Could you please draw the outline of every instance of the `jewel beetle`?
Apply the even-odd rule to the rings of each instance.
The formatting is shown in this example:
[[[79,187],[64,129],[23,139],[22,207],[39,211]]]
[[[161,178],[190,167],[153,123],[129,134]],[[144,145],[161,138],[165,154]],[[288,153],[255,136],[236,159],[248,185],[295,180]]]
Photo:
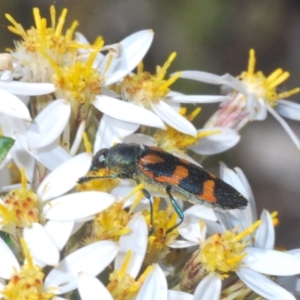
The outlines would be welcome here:
[[[150,192],[158,192],[169,197],[171,204],[181,221],[173,227],[168,229],[167,233],[171,231],[182,223],[184,216],[182,211],[174,197],[196,204],[203,204],[209,207],[223,209],[229,209],[244,208],[248,202],[245,197],[231,186],[211,173],[196,165],[186,160],[173,155],[156,147],[131,143],[129,144],[117,144],[110,148],[101,149],[94,157],[92,163],[91,170],[97,171],[102,168],[108,168],[112,173],[110,176],[102,177],[97,176],[93,177],[81,177],[78,182],[80,184],[93,179],[115,178],[132,179],[138,184],[143,183],[143,193],[150,203],[151,217],[152,215],[152,209]]]

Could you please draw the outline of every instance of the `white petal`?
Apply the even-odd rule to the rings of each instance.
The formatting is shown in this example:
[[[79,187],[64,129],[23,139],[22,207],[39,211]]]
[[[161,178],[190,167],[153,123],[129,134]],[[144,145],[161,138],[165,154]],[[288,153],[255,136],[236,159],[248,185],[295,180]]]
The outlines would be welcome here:
[[[255,200],[249,183],[246,177],[242,171],[242,170],[237,167],[234,169],[240,179],[241,182],[245,189],[246,193],[245,196],[247,200],[248,198],[248,205],[246,209],[247,210],[249,209],[248,217],[249,219],[248,224],[246,220],[247,227],[254,223],[257,219],[257,212]]]
[[[136,300],[151,300],[155,299],[166,300],[167,298],[167,282],[163,272],[159,266],[160,265],[154,264],[152,269],[150,273],[146,279],[137,296]]]
[[[87,191],[89,192],[74,193],[63,196],[51,201],[51,203],[46,205],[43,210],[45,218],[53,220],[74,220],[90,216],[100,212],[107,208],[117,200],[117,198],[109,194],[101,192]]]
[[[32,120],[28,109],[22,101],[16,96],[0,88],[0,113],[2,113],[13,117],[30,121]]]
[[[49,236],[47,232],[43,226],[37,223],[33,223],[31,228],[26,227],[24,228],[23,235],[27,245],[30,251],[30,253],[34,258],[42,263],[47,265],[54,266],[58,265],[59,259],[59,251],[54,241],[51,236]]]
[[[94,276],[98,275],[106,266],[108,266],[115,257],[118,251],[118,245],[111,241],[101,241],[89,245],[82,248],[72,253],[60,262],[59,266],[55,268],[50,271],[45,280],[45,287],[49,289],[56,294],[62,294],[71,291],[77,287],[77,278],[78,274],[82,272]],[[53,290],[50,288],[53,287]]]
[[[80,299],[83,300],[99,300],[99,296],[101,295],[101,300],[113,300],[113,298],[110,293],[102,283],[95,277],[81,272],[78,276],[78,290],[80,295]]]
[[[34,120],[26,134],[27,136],[28,147],[31,149],[41,148],[46,146],[50,144],[60,136],[66,125],[69,119],[71,111],[71,107],[68,101],[61,99],[52,102],[43,109],[37,116]]]
[[[278,99],[277,104],[274,108],[275,111],[282,116],[290,119],[300,121],[300,104],[293,102],[285,100],[279,100]]]
[[[278,113],[271,107],[268,104],[267,107],[268,111],[272,114],[275,119],[279,122],[290,137],[297,147],[299,150],[300,148],[300,141],[299,139],[289,126],[284,119],[282,119]]]
[[[20,270],[20,266],[15,256],[7,244],[0,237],[0,277],[6,279],[10,279],[15,270],[18,271]]]
[[[56,141],[49,145],[43,148],[37,149],[30,151],[27,144],[26,137],[20,133],[16,135],[16,136],[18,140],[24,149],[32,156],[50,170],[53,170],[60,165],[66,161],[71,158],[71,155],[65,150],[60,146],[59,145],[58,146]]]
[[[196,145],[190,147],[188,148],[200,154],[207,155],[211,155],[223,152],[231,148],[237,144],[240,140],[240,136],[237,131],[229,128],[221,128],[217,127],[212,129],[209,128],[198,130],[198,133],[217,130],[221,133],[212,134],[206,137],[200,139]]]
[[[194,299],[193,295],[192,295],[184,292],[172,290],[168,290],[168,298],[166,299],[171,300],[192,300]]]
[[[240,212],[243,210],[236,209],[232,209],[234,210],[220,211],[215,210],[215,213],[217,217],[219,222],[224,226],[224,228],[231,230],[236,227],[237,227],[239,232],[245,229],[246,228],[246,224],[245,220],[242,219],[243,214]]]
[[[297,275],[295,276],[290,276],[278,277],[276,281],[278,284],[286,289],[290,292],[295,296],[299,296],[300,294],[300,278],[297,277]]]
[[[75,138],[71,147],[70,151],[69,151],[72,156],[74,156],[77,152],[80,146],[81,142],[83,138],[83,134],[86,128],[86,121],[84,120],[82,120],[79,125],[76,133]],[[67,134],[65,134],[69,128],[69,126],[64,130],[63,139],[66,135]],[[66,143],[69,143],[69,136],[69,132],[67,135],[68,137],[65,139],[67,139]],[[64,141],[65,140],[61,141],[64,142]]]
[[[132,229],[128,234],[121,236],[120,241],[119,239],[120,248],[119,252],[115,260],[115,270],[120,270],[124,262],[124,259],[128,251],[131,250],[132,252],[131,260],[127,269],[127,274],[128,274],[135,279],[140,271],[141,266],[144,260],[145,255],[147,247],[148,239],[147,241],[148,232],[148,228],[144,216],[140,214],[136,214],[129,222],[126,227]]]
[[[244,186],[241,180],[237,174],[232,170],[227,167],[226,166],[225,164],[221,164],[221,169],[222,167],[221,174],[221,179],[233,187],[245,197],[247,197],[247,191]]]
[[[51,236],[56,245],[59,250],[62,250],[65,245],[67,242],[71,234],[74,227],[74,222],[72,221],[55,221],[49,220],[44,226],[45,229],[49,236]]]
[[[269,212],[265,210],[262,211],[261,218],[262,222],[258,229],[257,230],[255,236],[255,247],[271,250],[274,248],[275,240],[275,232],[273,223]]]
[[[266,299],[271,300],[295,300],[295,297],[278,285],[263,275],[256,272],[250,269],[246,268],[240,268],[236,273],[245,284],[252,290],[259,295]]]
[[[151,107],[155,113],[156,114],[165,122],[172,127],[179,131],[190,135],[194,136],[198,135],[196,129],[192,123],[175,111],[166,103],[162,101],[157,102],[159,103],[151,103]]]
[[[187,248],[199,245],[199,242],[194,242],[187,240],[175,240],[171,242],[168,246],[168,247],[176,249],[180,249]]]
[[[19,119],[16,118],[8,115],[2,114],[1,113],[0,122],[2,131],[4,136],[15,138],[15,134],[16,130],[18,132],[26,131],[29,128],[30,124],[30,122],[25,120]]]
[[[128,122],[123,121],[116,119],[104,114],[101,119],[98,128],[94,145],[94,153],[101,149],[105,148],[109,148],[117,143],[121,143],[126,136],[133,133],[138,129],[140,125],[134,123]]]
[[[77,42],[84,45],[88,45],[90,44],[86,37],[81,33],[79,32],[75,32],[75,37],[76,41],[79,41]]]
[[[205,83],[214,84],[221,84],[218,82],[220,82],[222,78],[221,76],[206,72],[198,71],[182,71],[181,74],[180,78],[190,79],[203,82]]]
[[[208,300],[206,299],[213,300],[219,300],[221,292],[221,284],[222,286],[221,280],[218,276],[213,273],[210,273],[210,274],[203,278],[198,285],[194,293],[194,299],[201,300]]]
[[[269,250],[251,247],[246,247],[247,256],[242,261],[250,268],[255,271],[269,275],[284,276],[299,274],[300,272],[300,258],[297,257],[290,254],[273,250]]]
[[[228,96],[223,96],[217,95],[213,96],[203,95],[178,95],[170,97],[170,100],[182,103],[218,103],[224,101],[228,99]]]
[[[136,133],[138,134],[133,134],[126,136],[123,140],[124,143],[133,143],[150,146],[156,146],[156,143],[153,137],[145,134]]]
[[[253,212],[253,205],[248,204],[245,209],[241,210],[240,209],[236,209],[224,212],[217,212],[218,217],[226,229],[231,229],[237,226],[242,230],[246,229],[246,228],[254,223],[257,220],[256,215],[256,210],[254,215]],[[240,173],[238,174],[231,169],[227,168],[225,164],[221,164],[220,173],[221,175],[221,179],[233,187],[243,195],[247,200],[251,196],[253,197],[252,192],[249,197],[249,188],[250,190],[249,184],[245,185],[245,178]],[[255,200],[252,198],[252,203]]]
[[[227,74],[221,76],[221,79],[219,83],[220,84],[230,87],[235,90],[236,90],[245,95],[247,95],[247,88],[245,84],[240,80],[233,76],[227,73]]]
[[[11,82],[4,81],[0,81],[0,88],[4,89],[8,92],[15,94],[25,95],[32,96],[44,95],[47,94],[52,93],[55,91],[55,87],[53,84],[49,83],[31,83],[16,81],[9,81]]]
[[[165,129],[165,126],[159,117],[152,112],[142,107],[126,102],[117,99],[102,95],[96,97],[96,100],[93,101],[94,106],[103,113],[108,115],[114,118],[128,122],[149,126]]]
[[[12,150],[11,153],[13,159],[17,166],[19,170],[23,167],[25,168],[26,176],[29,182],[32,182],[33,174],[34,170],[35,160],[22,146],[19,142],[20,141],[16,140]]]
[[[255,94],[252,93],[247,95],[247,108],[249,112],[250,116],[250,120],[262,120],[266,119],[267,115],[267,111],[265,102],[263,99],[259,98],[257,98]]]
[[[41,200],[44,201],[54,198],[67,192],[72,189],[76,185],[79,178],[84,176],[89,171],[91,164],[93,158],[91,153],[84,152],[70,159],[58,167],[49,174],[45,178],[39,186],[37,190],[37,193]]]
[[[104,85],[110,85],[120,80],[134,69],[143,58],[147,52],[152,42],[154,34],[152,30],[142,30],[130,35],[124,39],[120,43],[121,49],[119,55],[113,58],[108,70],[104,75],[107,79]],[[103,62],[100,68],[105,68],[109,54]]]
[[[287,251],[288,253],[296,256],[300,258],[300,249],[295,249]]]

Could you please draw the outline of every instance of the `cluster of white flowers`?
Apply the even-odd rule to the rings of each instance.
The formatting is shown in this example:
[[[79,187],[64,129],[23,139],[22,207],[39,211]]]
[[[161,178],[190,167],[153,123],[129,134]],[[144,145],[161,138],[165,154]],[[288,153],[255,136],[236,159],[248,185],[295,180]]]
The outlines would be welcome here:
[[[157,66],[155,75],[144,70],[142,60],[151,46],[154,34],[151,30],[143,30],[132,34],[116,44],[106,45],[100,36],[91,45],[83,35],[74,31],[78,25],[76,21],[63,33],[66,9],[57,18],[55,8],[50,6],[50,25],[35,7],[33,11],[35,25],[26,30],[8,14],[9,30],[19,36],[14,49],[0,56],[0,121],[1,135],[13,139],[14,143],[4,158],[1,154],[0,245],[0,299],[10,300],[39,299],[71,299],[79,295],[82,300],[103,299],[243,299],[260,297],[271,300],[294,299],[300,282],[295,275],[300,274],[300,248],[285,252],[274,250],[275,238],[274,226],[278,223],[277,212],[263,211],[258,220],[254,198],[247,179],[240,169],[233,171],[222,164],[219,177],[232,186],[249,201],[245,210],[217,211],[199,204],[191,206],[183,212],[184,220],[177,228],[178,216],[171,205],[161,205],[161,197],[153,197],[151,209],[145,195],[143,182],[137,186],[132,180],[122,180],[108,169],[90,170],[94,154],[101,149],[111,147],[118,143],[132,143],[155,146],[200,166],[189,154],[193,152],[204,157],[225,151],[236,145],[240,139],[238,131],[250,121],[265,119],[268,111],[280,122],[298,148],[300,141],[281,116],[300,121],[300,105],[282,99],[300,91],[299,87],[283,93],[276,93],[276,87],[288,78],[289,73],[278,69],[267,77],[261,72],[255,72],[255,52],[251,49],[248,70],[236,78],[228,74],[220,76],[198,71],[182,71],[172,74],[166,79],[166,72],[177,54],[173,52],[162,66]],[[224,86],[225,95],[186,95],[170,90],[170,86],[181,77]],[[192,122],[200,112],[199,106],[188,114],[181,103],[210,103],[221,102],[220,107],[201,129],[196,129]],[[81,177],[104,177],[96,180],[77,182]],[[178,209],[184,207],[178,197]]]

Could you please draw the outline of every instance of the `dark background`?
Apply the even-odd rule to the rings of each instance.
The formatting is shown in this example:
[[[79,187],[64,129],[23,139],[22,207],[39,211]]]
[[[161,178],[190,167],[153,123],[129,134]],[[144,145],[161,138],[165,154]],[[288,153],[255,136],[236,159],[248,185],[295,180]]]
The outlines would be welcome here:
[[[145,67],[151,71],[155,71],[155,65],[161,65],[172,51],[176,51],[178,55],[171,67],[170,72],[181,70],[200,70],[220,74],[228,72],[238,76],[247,66],[249,48],[255,48],[257,57],[257,70],[262,70],[267,75],[278,67],[290,71],[292,77],[279,88],[283,90],[288,90],[300,85],[300,1],[280,0],[266,1],[256,0],[235,0],[231,1],[203,0],[84,0],[41,1],[35,0],[0,0],[0,20],[1,52],[7,47],[13,47],[12,40],[18,38],[7,31],[8,22],[3,13],[9,13],[26,28],[33,24],[32,9],[35,5],[40,8],[43,17],[49,17],[49,4],[55,4],[59,15],[64,6],[69,9],[66,25],[70,25],[75,18],[79,21],[78,31],[82,32],[91,42],[99,35],[103,36],[107,44],[117,42],[135,31],[150,28],[155,31],[155,38],[150,50],[145,59]],[[241,132],[242,139],[236,147],[222,155],[211,157],[205,161],[204,166],[214,172],[218,171],[218,162],[222,160],[230,167],[239,166],[245,173],[253,189],[259,214],[263,208],[271,211],[278,210],[280,223],[277,229],[277,245],[288,249],[300,247],[300,153],[279,124],[269,115],[266,121],[249,123]],[[174,89],[191,94],[219,94],[219,87],[207,85],[185,80],[181,80],[174,85]],[[200,127],[218,106],[214,105],[203,105],[201,114],[197,120]],[[300,122],[289,121],[290,125],[300,138]],[[293,101],[300,102],[300,94],[292,97]]]

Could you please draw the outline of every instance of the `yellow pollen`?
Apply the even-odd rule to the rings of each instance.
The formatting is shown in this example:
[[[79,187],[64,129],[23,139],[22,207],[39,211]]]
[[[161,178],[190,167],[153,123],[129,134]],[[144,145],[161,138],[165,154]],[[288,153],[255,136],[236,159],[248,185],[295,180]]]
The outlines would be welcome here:
[[[151,271],[153,267],[149,265],[144,272],[140,276],[137,280],[136,280],[129,275],[124,273],[124,269],[127,269],[128,266],[125,266],[123,265],[120,271],[115,270],[114,272],[110,273],[109,277],[109,281],[107,288],[110,292],[114,300],[134,300],[142,285]],[[129,261],[127,263],[127,254],[126,256],[124,264],[128,265]],[[122,273],[121,275],[118,273]]]
[[[2,198],[2,203],[0,203],[0,215],[1,219],[0,223],[3,227],[2,230],[7,231],[16,230],[14,229],[19,228],[30,227],[33,222],[40,223],[40,216],[41,204],[37,195],[31,190],[27,190],[27,185],[26,180],[25,171],[23,168],[21,171],[21,177],[22,187],[17,190],[12,190]]]
[[[123,278],[126,274],[128,267],[130,263],[130,261],[132,257],[132,250],[129,250],[126,254],[123,264],[120,270],[118,275],[119,279],[119,280]]]
[[[154,196],[153,203],[153,221],[154,231],[148,238],[148,243],[145,260],[146,263],[149,264],[155,263],[162,260],[169,253],[169,249],[168,245],[178,237],[178,232],[176,229],[170,232],[166,235],[167,230],[175,225],[177,221],[178,217],[174,210],[167,207],[167,209],[160,209],[160,198]],[[143,212],[149,229],[151,225],[151,215],[149,210],[146,210]]]
[[[221,131],[217,129],[213,130],[208,129],[204,131],[198,133],[196,137],[191,136],[178,131],[168,125],[166,130],[157,130],[153,136],[156,142],[158,147],[166,151],[179,156],[185,154],[189,146],[196,145],[198,142],[201,143],[201,139],[214,134],[219,134]],[[198,115],[201,110],[200,108],[196,108],[189,116],[185,116],[186,110],[183,106],[180,111],[180,114],[185,117],[191,121]]]
[[[227,278],[229,273],[237,270],[242,260],[246,255],[246,252],[244,252],[246,245],[246,241],[240,242],[235,241],[236,232],[232,231],[226,231],[222,234],[215,234],[210,237],[205,241],[202,242],[200,247],[199,258],[205,270],[210,273],[215,272],[219,274],[223,278]]]
[[[21,241],[22,248],[26,259],[26,264],[24,264],[18,272],[15,271],[10,280],[4,287],[1,291],[2,299],[25,300],[23,299],[34,300],[38,299],[41,300],[49,300],[54,298],[54,294],[48,291],[44,290],[43,280],[44,278],[44,274],[39,266],[34,265],[33,261],[28,248],[23,238]]]
[[[88,139],[88,137],[86,133],[87,132],[83,132],[83,140],[86,151],[86,152],[90,153],[92,152],[91,148],[91,144]]]
[[[255,231],[255,229],[256,229],[261,225],[262,221],[260,220],[258,220],[246,229],[237,235],[235,236],[234,241],[234,242],[238,242],[244,238],[248,235]]]
[[[169,57],[162,67],[157,66],[156,70],[156,74],[153,75],[148,72],[145,72],[142,63],[139,63],[137,70],[137,74],[131,75],[126,76],[121,84],[121,89],[125,99],[140,105],[143,105],[150,110],[151,104],[160,101],[164,99],[170,91],[169,87],[179,78],[181,73],[179,72],[172,76],[166,80],[164,79],[168,68],[177,55],[174,51]]]
[[[69,101],[75,105],[81,105],[83,104],[90,105],[94,99],[96,95],[101,94],[101,84],[102,80],[104,80],[96,69],[91,68],[91,61],[85,62],[78,61],[71,65],[66,66],[61,68],[52,61],[50,63],[54,69],[56,73],[53,77],[54,84],[55,84],[58,90],[57,92],[61,97],[65,98]]]
[[[139,75],[143,72],[144,68],[143,62],[140,62],[137,67],[137,74]]]
[[[279,225],[279,219],[277,218],[278,214],[278,212],[277,211],[273,211],[275,212],[271,213],[272,223],[273,221],[273,226],[275,227]]]
[[[255,53],[254,49],[250,49],[249,54],[248,69],[248,73],[252,75],[254,74],[255,67],[256,61],[255,57]]]
[[[29,269],[33,269],[34,265],[33,266],[33,261],[28,248],[24,239],[25,238],[22,238],[20,239],[22,248],[25,258],[26,258]]]
[[[199,132],[197,135],[197,137],[198,139],[205,138],[205,137],[210,136],[212,135],[221,133],[221,130],[207,130],[205,131]]]
[[[277,104],[277,100],[288,97],[296,93],[300,93],[300,88],[295,88],[289,91],[286,91],[282,93],[277,93],[276,88],[290,77],[290,73],[279,68],[277,69],[268,76],[266,76],[260,71],[255,72],[255,66],[256,62],[254,49],[250,49],[249,54],[248,66],[247,71],[243,72],[238,78],[242,80],[247,87],[249,93],[255,93],[256,97],[264,100],[268,102],[271,106],[275,106]]]
[[[25,169],[23,166],[21,169],[21,179],[22,189],[25,190],[27,189],[27,181],[26,176]]]
[[[120,181],[119,179],[115,178],[107,179],[93,179],[81,184],[78,184],[76,187],[77,190],[84,191],[99,191],[108,192],[108,193],[112,191],[112,189],[119,185]],[[96,171],[90,171],[87,173],[87,177],[108,177],[112,175],[112,172],[108,169],[104,168]]]
[[[190,114],[190,115],[187,116],[187,118],[189,121],[193,121],[199,114],[201,112],[201,108],[199,107],[197,107],[197,108],[193,110]]]

